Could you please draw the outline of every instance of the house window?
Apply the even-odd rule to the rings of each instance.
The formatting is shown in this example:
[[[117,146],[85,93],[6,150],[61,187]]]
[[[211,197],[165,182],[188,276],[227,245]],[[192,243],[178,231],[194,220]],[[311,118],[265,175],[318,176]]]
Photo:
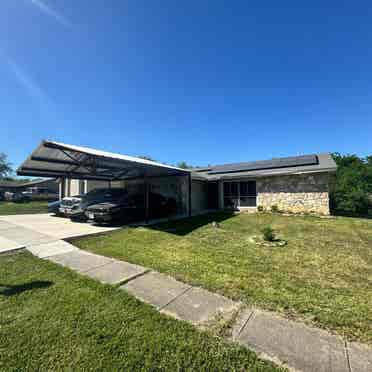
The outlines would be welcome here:
[[[235,208],[239,206],[239,182],[225,182],[223,183],[224,189],[224,206],[228,208]]]
[[[249,207],[256,207],[257,192],[256,191],[256,181],[242,181],[238,182],[234,181],[232,182],[224,182],[224,206],[228,208]]]

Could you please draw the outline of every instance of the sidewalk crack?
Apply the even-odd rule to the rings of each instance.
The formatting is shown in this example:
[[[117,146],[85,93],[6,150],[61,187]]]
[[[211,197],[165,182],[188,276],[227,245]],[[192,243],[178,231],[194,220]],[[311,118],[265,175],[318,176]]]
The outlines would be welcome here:
[[[185,294],[187,292],[193,288],[193,286],[190,286],[187,288],[175,297],[172,299],[167,303],[158,309],[158,311],[161,311],[162,310],[169,305]]]
[[[348,345],[346,339],[344,342],[344,346],[347,362],[349,371],[352,372],[351,364],[350,363],[350,359]]]
[[[235,337],[235,339],[238,339],[241,334],[246,327],[249,321],[252,317],[255,311],[253,309],[251,313],[249,316],[242,326],[241,327],[239,331],[237,333]]]
[[[138,278],[143,276],[148,273],[151,272],[151,269],[148,269],[144,271],[130,277],[130,278],[123,280],[118,283],[116,283],[116,286],[121,286],[130,282]]]

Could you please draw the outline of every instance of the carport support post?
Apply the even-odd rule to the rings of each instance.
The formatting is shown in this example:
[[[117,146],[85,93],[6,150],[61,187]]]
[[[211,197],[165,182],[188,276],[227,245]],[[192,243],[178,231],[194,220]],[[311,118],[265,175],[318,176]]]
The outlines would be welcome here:
[[[149,187],[147,175],[145,170],[144,176],[144,180],[145,204],[145,223],[148,224],[149,222]]]
[[[192,213],[192,201],[191,197],[192,189],[192,182],[191,173],[189,173],[188,178],[188,216],[191,217]]]

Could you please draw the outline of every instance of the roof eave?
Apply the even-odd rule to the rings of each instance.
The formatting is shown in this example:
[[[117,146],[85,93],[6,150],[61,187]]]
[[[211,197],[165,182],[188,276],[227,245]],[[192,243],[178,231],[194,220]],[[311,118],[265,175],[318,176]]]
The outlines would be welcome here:
[[[294,175],[306,174],[317,173],[327,173],[336,172],[337,168],[323,168],[321,169],[305,170],[299,171],[297,170],[278,173],[248,174],[234,174],[217,176],[213,175],[213,176],[206,178],[210,181],[230,179],[252,178],[253,179],[267,177],[283,176]]]

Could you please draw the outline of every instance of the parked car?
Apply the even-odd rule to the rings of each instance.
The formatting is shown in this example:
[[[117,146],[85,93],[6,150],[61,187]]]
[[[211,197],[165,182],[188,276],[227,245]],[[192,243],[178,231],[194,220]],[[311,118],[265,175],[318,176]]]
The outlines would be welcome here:
[[[84,195],[78,195],[76,196],[63,198],[60,207],[60,211],[64,216],[68,217],[72,220],[81,221],[87,220],[87,217],[85,213],[86,210],[90,205],[109,201],[115,196],[125,194],[126,196],[126,189],[104,188],[98,188],[91,191]]]
[[[59,209],[60,207],[61,201],[59,200],[51,202],[48,203],[48,212],[56,215],[60,215]]]
[[[84,212],[81,207],[81,205],[85,196],[86,195],[75,195],[77,196],[65,197],[63,198],[60,203],[59,210],[59,214],[66,217],[74,219],[80,219],[80,218],[84,219],[85,217]]]
[[[10,197],[10,201],[17,203],[21,203],[31,201],[31,200],[30,196],[26,195],[25,195],[21,192],[14,192],[16,193],[12,193],[12,195]]]
[[[118,194],[109,196],[105,201],[91,205],[87,208],[85,213],[88,219],[98,223],[119,222],[123,222],[127,223],[142,220],[145,218],[145,211],[144,194],[137,194],[129,197],[126,193]],[[167,198],[159,194],[150,192],[149,195],[149,202],[150,208],[149,218],[156,218],[163,217],[176,212],[176,201],[172,198]]]
[[[87,219],[92,220],[96,222],[110,222],[117,219],[117,214],[119,211],[120,207],[128,206],[128,194],[126,189],[116,188],[118,189],[112,188],[114,189],[102,189],[93,197],[96,199],[93,203],[89,203],[86,208],[85,215]],[[109,213],[105,212],[110,211],[112,215],[111,217]]]

